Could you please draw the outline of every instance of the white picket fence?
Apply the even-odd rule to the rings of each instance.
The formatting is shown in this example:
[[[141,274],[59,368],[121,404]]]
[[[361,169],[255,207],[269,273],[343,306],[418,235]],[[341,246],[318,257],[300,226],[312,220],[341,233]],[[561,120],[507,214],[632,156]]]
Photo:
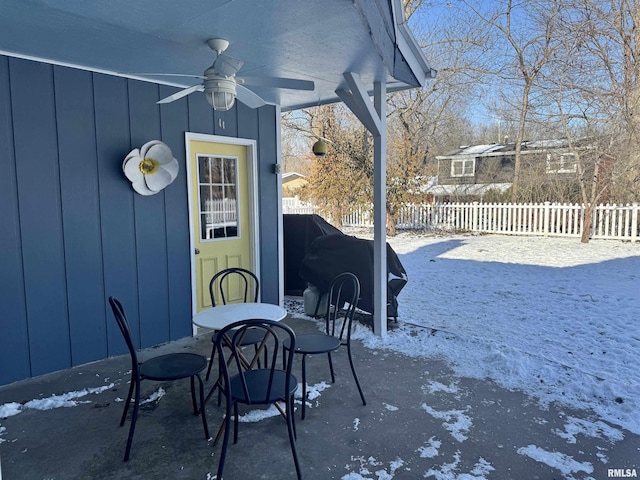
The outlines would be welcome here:
[[[301,201],[297,196],[295,197],[283,197],[282,202],[283,214],[311,214],[316,213],[317,209],[313,204],[306,202]]]
[[[442,230],[496,233],[516,235],[559,236],[580,237],[584,224],[584,207],[580,204],[559,204],[547,202],[543,203],[517,204],[502,203],[492,204],[475,202],[471,203],[419,204],[409,205],[402,208],[396,225],[398,229]],[[640,208],[638,203],[623,205],[599,205],[594,208],[590,237],[594,239],[614,239],[635,242],[640,241]],[[355,211],[344,217],[342,226],[353,227],[372,227],[371,215],[366,211]],[[313,213],[317,210],[310,204],[300,202],[296,199],[285,198],[283,202],[283,213]]]

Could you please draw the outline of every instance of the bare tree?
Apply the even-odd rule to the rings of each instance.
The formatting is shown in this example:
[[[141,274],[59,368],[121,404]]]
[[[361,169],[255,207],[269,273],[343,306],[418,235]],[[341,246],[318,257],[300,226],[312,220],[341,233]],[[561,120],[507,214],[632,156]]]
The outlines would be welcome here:
[[[610,173],[610,193],[612,200],[620,202],[637,201],[637,195],[640,185],[640,58],[640,8],[635,1],[623,0],[606,1],[586,0],[566,0],[572,15],[567,15],[565,28],[573,34],[571,41],[566,47],[565,58],[571,56],[563,65],[564,81],[562,86],[564,117],[570,119],[569,126],[575,131],[577,125],[588,134],[599,139],[600,152],[603,158],[614,157],[615,161]]]
[[[424,24],[416,32],[421,48],[432,66],[438,71],[437,76],[422,89],[409,90],[391,95],[389,101],[389,122],[395,129],[392,133],[404,131],[420,151],[434,155],[440,154],[459,146],[461,139],[475,136],[474,128],[470,120],[474,104],[482,97],[481,80],[489,70],[491,62],[488,53],[492,47],[487,40],[487,28],[473,16],[461,14],[459,10],[452,8],[445,8],[434,23],[442,26],[438,28],[430,28]],[[428,15],[428,4],[423,4],[424,16]]]
[[[371,138],[364,128],[342,104],[333,104],[299,111],[296,115],[286,116],[283,121],[284,130],[294,131],[308,139],[306,158],[309,164],[309,173],[306,186],[300,189],[301,198],[313,202],[327,219],[336,226],[341,227],[344,215],[356,209],[369,208],[372,196],[372,180],[373,172]],[[328,144],[327,155],[315,157],[311,153],[311,143],[319,140],[324,140]]]
[[[640,12],[634,1],[620,0],[564,0],[563,5],[562,21],[558,23],[561,44],[545,78],[546,94],[555,101],[556,109],[547,116],[551,122],[554,115],[562,128],[575,162],[581,199],[585,209],[581,242],[588,243],[594,210],[598,202],[613,200],[621,202],[636,200],[640,179],[640,67],[638,60]]]
[[[296,130],[289,128],[282,129],[282,160],[283,172],[297,172],[306,175],[309,173],[309,162],[308,155],[309,149],[308,142],[305,138],[300,136]],[[284,115],[289,115],[289,111],[288,113]]]
[[[449,28],[427,28],[415,30],[421,46],[431,65],[439,71],[437,77],[424,88],[391,94],[388,99],[387,130],[387,191],[386,206],[388,235],[394,235],[398,214],[403,204],[422,199],[421,187],[427,176],[436,174],[435,156],[459,146],[460,139],[474,137],[474,128],[469,118],[474,98],[480,98],[480,77],[487,74],[490,60],[486,26],[473,15],[462,15],[454,8],[445,8],[438,19]],[[372,202],[373,165],[371,136],[343,105],[321,107],[288,114],[283,117],[283,131],[296,132],[288,138],[305,137],[309,152],[312,143],[321,138],[329,145],[329,153],[324,157],[314,158],[304,154],[300,155],[310,163],[309,186],[300,193],[314,200],[337,225],[340,212],[354,207],[365,208]],[[405,0],[407,15],[429,15],[431,3],[420,0]],[[418,28],[427,24],[418,22],[413,26]]]
[[[459,146],[461,139],[474,137],[474,128],[469,118],[474,100],[482,94],[478,89],[480,77],[486,74],[489,60],[486,54],[488,50],[486,27],[473,15],[462,15],[456,8],[446,7],[438,10],[438,19],[430,19],[431,24],[447,25],[447,28],[429,28],[426,22],[416,24],[415,33],[422,49],[431,64],[438,72],[437,76],[423,88],[392,94],[389,99],[388,120],[388,145],[387,156],[388,174],[386,208],[387,214],[387,233],[391,236],[395,235],[395,225],[401,208],[404,204],[419,201],[424,197],[421,188],[427,177],[437,174],[436,155],[447,152]],[[432,10],[433,2],[411,2],[414,8],[417,4],[421,8],[413,10],[414,17],[427,18]]]
[[[423,3],[423,0],[403,0],[405,17],[406,19],[410,19],[415,12],[420,8]]]
[[[494,2],[494,11],[486,11],[486,2],[465,0],[464,3],[480,18],[494,30],[498,40],[503,40],[502,54],[495,57],[496,63],[492,76],[497,79],[499,88],[504,92],[506,87],[512,96],[518,99],[518,103],[514,105],[518,114],[517,126],[515,138],[515,167],[512,190],[512,201],[516,201],[519,193],[519,185],[522,168],[522,142],[526,139],[527,117],[532,107],[531,102],[534,91],[536,78],[552,57],[557,47],[556,28],[560,7],[558,0],[533,0],[521,3],[510,0]],[[503,99],[508,100],[510,95],[504,95]],[[496,47],[494,54],[500,51]]]

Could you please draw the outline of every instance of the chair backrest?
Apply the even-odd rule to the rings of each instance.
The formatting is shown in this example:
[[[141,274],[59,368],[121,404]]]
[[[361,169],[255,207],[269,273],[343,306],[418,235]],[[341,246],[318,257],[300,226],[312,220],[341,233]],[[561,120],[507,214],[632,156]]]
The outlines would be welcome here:
[[[278,398],[285,392],[289,392],[291,387],[290,381],[296,338],[294,331],[284,323],[263,319],[251,319],[233,323],[218,332],[215,343],[218,354],[219,366],[226,387],[230,384],[230,377],[238,375],[244,399],[241,403],[254,404],[268,404],[274,402],[274,394]],[[256,351],[252,349],[242,350],[241,343],[248,330],[263,332],[263,340]],[[261,384],[261,388],[250,387],[250,382],[256,382],[256,372]],[[286,340],[291,345],[284,351],[283,345]],[[281,372],[285,373],[285,384],[283,385]],[[285,369],[279,368],[284,360]]]
[[[356,275],[350,272],[346,272],[336,276],[331,282],[328,295],[327,306],[327,310],[325,316],[325,334],[337,337],[344,342],[350,342],[352,323],[360,294],[360,283]]]
[[[131,357],[133,374],[137,376],[138,370],[138,361],[135,347],[133,341],[129,322],[127,318],[123,307],[120,301],[112,295],[109,300],[115,319],[122,334],[128,349]]]
[[[238,267],[232,267],[220,271],[213,276],[209,285],[209,289],[212,306],[234,302],[257,302],[259,293],[259,281],[256,275],[250,271],[246,269]],[[238,298],[232,298],[231,294],[232,290],[238,292]],[[215,302],[217,297],[220,302]]]

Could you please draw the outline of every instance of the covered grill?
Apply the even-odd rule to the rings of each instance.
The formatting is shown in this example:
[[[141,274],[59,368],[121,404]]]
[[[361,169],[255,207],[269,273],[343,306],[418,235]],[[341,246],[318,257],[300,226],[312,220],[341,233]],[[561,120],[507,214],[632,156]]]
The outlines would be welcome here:
[[[373,313],[373,280],[374,276],[373,267],[373,240],[366,240],[351,236],[335,235],[319,236],[310,244],[299,268],[299,276],[305,281],[314,286],[322,293],[326,293],[333,278],[343,272],[352,272],[359,278],[361,286],[361,294],[358,308],[369,313]],[[387,317],[398,318],[398,304],[397,297],[408,280],[406,272],[397,255],[387,242]]]
[[[319,215],[311,214],[285,214],[283,218],[284,244],[284,264],[285,270],[284,283],[286,295],[302,295],[302,293],[307,286],[307,282],[299,275],[299,270],[303,259],[306,254],[309,247],[314,240],[319,237],[329,235],[344,235],[339,229],[330,224]]]

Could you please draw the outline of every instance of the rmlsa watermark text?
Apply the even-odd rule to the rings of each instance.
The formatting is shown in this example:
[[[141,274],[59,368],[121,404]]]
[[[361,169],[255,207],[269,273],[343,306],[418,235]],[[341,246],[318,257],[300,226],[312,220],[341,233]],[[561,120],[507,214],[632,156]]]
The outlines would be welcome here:
[[[627,468],[628,469],[624,469],[608,469],[607,474],[609,478],[636,478],[638,477],[636,468],[631,469]]]

